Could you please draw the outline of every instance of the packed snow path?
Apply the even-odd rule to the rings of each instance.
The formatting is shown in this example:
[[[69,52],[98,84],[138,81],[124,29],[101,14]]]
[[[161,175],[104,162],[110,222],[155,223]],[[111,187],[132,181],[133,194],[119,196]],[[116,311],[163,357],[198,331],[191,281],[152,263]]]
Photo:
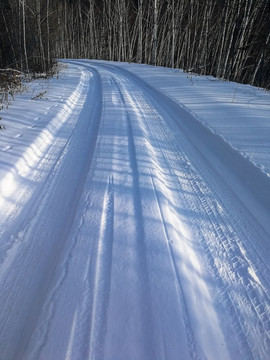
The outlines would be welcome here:
[[[41,128],[33,133],[34,125],[12,138],[20,138],[18,153],[8,145],[2,146],[0,162],[1,177],[0,182],[0,360],[27,359],[155,360],[198,359],[270,359],[270,286],[269,177],[205,127],[186,109],[123,67],[104,62],[69,61],[69,71],[78,82],[66,99],[62,88],[64,104],[56,102],[37,123]]]

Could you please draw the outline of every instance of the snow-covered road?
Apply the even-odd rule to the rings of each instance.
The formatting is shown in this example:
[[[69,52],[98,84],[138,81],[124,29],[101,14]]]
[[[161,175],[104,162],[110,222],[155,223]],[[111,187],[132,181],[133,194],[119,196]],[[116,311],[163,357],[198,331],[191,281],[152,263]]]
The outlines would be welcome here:
[[[6,123],[6,129],[0,135],[0,360],[31,359],[152,360],[201,359],[270,359],[270,179],[267,167],[270,155],[263,151],[259,160],[236,148],[227,133],[218,135],[166,89],[153,85],[153,79],[144,79],[139,66],[82,60],[69,61],[59,80],[50,80],[46,99],[15,101],[8,111],[13,114]],[[160,74],[167,71],[159,69]]]

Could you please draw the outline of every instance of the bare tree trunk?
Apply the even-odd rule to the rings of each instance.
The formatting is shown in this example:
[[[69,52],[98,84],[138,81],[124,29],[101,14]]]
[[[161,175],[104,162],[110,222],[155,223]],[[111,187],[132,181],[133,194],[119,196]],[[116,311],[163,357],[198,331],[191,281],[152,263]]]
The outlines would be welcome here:
[[[158,20],[158,0],[154,0],[154,16],[153,33],[153,49],[152,62],[156,67],[157,63],[157,38]]]
[[[175,64],[175,32],[175,0],[172,0],[171,10],[172,12],[172,41],[171,58],[171,67],[174,68]]]
[[[255,85],[255,80],[258,72],[260,68],[262,63],[265,55],[265,49],[267,49],[269,47],[270,43],[270,25],[269,28],[269,32],[266,38],[266,40],[264,46],[261,51],[258,61],[251,79],[251,84],[254,85]]]
[[[38,32],[39,44],[40,50],[39,48],[40,54],[40,59],[39,59],[42,70],[44,73],[46,70],[45,59],[45,55],[43,43],[41,25],[41,11],[40,0],[36,0],[36,7],[37,13],[36,17],[37,21],[37,28]]]
[[[22,8],[22,13],[23,31],[23,40],[24,52],[25,60],[26,72],[29,73],[28,57],[27,53],[26,36],[26,31],[25,14],[25,0],[21,0]]]
[[[219,54],[217,62],[217,69],[216,74],[219,78],[221,76],[222,72],[222,68],[223,52],[225,41],[226,33],[228,30],[228,22],[229,8],[230,4],[228,4],[228,0],[227,3],[225,5],[225,11],[224,20],[222,28],[223,28],[221,37],[221,41],[219,50]],[[225,50],[228,51],[228,50],[229,49]]]
[[[143,0],[139,0],[138,17],[139,20],[138,21],[139,24],[138,29],[138,54],[137,58],[139,63],[142,63],[143,43]]]
[[[51,0],[47,0],[47,9],[46,18],[47,22],[46,20],[47,26],[47,66],[50,66],[51,59],[50,58],[50,32],[49,15],[49,4],[50,6],[49,1]]]
[[[238,44],[238,48],[235,61],[235,67],[234,78],[235,80],[239,80],[241,72],[241,68],[243,56],[243,48],[247,29],[250,18],[250,13],[251,7],[253,0],[245,0],[245,9],[243,18],[242,23],[242,30],[241,30]]]

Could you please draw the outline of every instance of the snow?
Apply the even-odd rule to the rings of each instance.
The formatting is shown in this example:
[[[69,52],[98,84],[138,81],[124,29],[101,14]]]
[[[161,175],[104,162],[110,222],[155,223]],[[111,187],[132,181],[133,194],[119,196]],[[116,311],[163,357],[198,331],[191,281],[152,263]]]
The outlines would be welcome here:
[[[189,74],[182,71],[144,65],[83,60],[63,60],[67,66],[57,78],[29,83],[27,91],[19,95],[1,114],[6,129],[0,132],[0,359],[109,359],[113,360],[176,359],[268,359],[270,351],[270,278],[269,274],[270,202],[270,94],[262,89]]]

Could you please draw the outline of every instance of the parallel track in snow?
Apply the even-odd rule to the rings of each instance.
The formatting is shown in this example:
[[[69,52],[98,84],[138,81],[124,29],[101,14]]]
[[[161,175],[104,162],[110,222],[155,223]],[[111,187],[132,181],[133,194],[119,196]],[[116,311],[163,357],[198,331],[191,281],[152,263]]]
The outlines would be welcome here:
[[[7,359],[172,359],[266,359],[270,349],[270,296],[268,231],[256,218],[256,213],[243,202],[251,190],[243,188],[238,198],[235,193],[242,186],[241,177],[235,179],[235,168],[221,159],[212,147],[216,140],[206,143],[209,138],[200,138],[201,125],[197,125],[191,114],[134,75],[117,66],[85,61],[70,61],[71,66],[78,66],[82,71],[81,95],[84,102],[76,105],[65,123],[74,126],[59,149],[59,139],[66,129],[61,127],[52,136],[52,143],[41,155],[42,161],[35,165],[40,172],[45,165],[47,174],[34,193],[28,196],[20,218],[9,219],[10,229],[1,229],[4,241],[1,248],[0,283],[3,291],[0,297],[1,310],[0,353]],[[56,150],[57,155],[54,163],[46,162]]]

